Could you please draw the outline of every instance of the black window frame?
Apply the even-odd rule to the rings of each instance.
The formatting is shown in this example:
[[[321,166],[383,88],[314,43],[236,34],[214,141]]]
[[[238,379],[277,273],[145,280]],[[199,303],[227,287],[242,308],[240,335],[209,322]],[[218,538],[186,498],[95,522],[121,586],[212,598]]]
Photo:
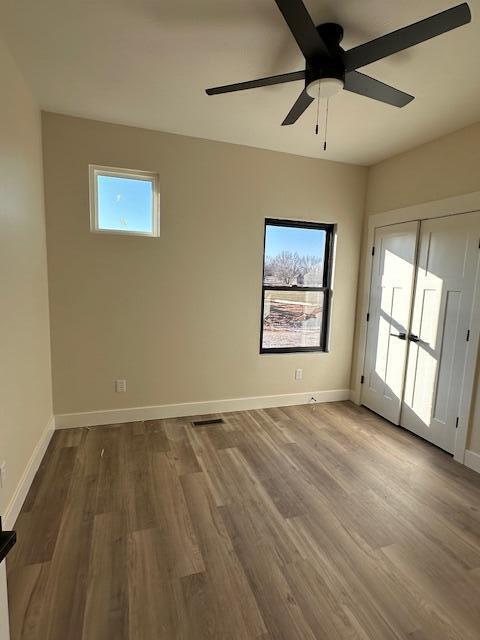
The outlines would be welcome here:
[[[263,260],[262,275],[262,294],[260,328],[260,354],[270,354],[316,352],[328,353],[328,341],[331,303],[332,295],[332,281],[335,225],[323,223],[306,221],[266,218],[264,226]],[[281,286],[265,285],[265,250],[267,226],[274,226],[320,230],[326,231],[323,273],[323,286],[319,287],[300,286],[296,285],[290,286]],[[267,348],[263,347],[264,305],[266,291],[314,291],[323,292],[324,296],[323,302],[322,325],[320,332],[320,346],[296,347],[279,347]]]

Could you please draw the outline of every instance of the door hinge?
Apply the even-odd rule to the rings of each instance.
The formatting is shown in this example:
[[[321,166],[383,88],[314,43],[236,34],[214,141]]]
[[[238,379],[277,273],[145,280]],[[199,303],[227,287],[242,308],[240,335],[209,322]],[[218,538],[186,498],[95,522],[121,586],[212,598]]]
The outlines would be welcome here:
[[[370,313],[368,312],[366,316],[366,321],[369,322],[370,317]]]
[[[459,423],[459,417],[457,417],[456,420],[455,428],[458,429]]]
[[[469,341],[470,337],[470,330],[467,330],[466,339],[467,343]]]
[[[372,256],[376,255],[375,254],[375,246],[372,246]]]
[[[360,381],[361,384],[364,384],[364,375],[362,375]]]

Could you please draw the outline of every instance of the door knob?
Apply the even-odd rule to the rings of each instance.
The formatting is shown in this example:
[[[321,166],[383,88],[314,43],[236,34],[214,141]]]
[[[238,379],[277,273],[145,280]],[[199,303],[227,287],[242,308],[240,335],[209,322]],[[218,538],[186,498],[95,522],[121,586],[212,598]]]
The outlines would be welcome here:
[[[406,340],[406,333],[402,332],[401,332],[397,334],[393,333],[390,333],[391,336],[398,338],[401,340]]]
[[[427,341],[420,339],[417,335],[413,334],[410,334],[408,337],[409,341],[413,342],[426,347],[429,347],[429,343]]]

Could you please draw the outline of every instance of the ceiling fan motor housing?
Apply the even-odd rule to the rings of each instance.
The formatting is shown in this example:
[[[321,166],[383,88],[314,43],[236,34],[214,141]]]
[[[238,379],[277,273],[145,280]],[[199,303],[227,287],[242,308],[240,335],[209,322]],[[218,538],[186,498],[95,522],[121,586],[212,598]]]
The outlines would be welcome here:
[[[333,23],[326,23],[315,27],[328,47],[329,56],[320,56],[317,58],[307,60],[305,74],[305,87],[308,94],[313,98],[321,97],[328,98],[343,89],[345,81],[345,65],[343,59],[343,49],[339,46],[343,36],[343,29],[340,25]]]

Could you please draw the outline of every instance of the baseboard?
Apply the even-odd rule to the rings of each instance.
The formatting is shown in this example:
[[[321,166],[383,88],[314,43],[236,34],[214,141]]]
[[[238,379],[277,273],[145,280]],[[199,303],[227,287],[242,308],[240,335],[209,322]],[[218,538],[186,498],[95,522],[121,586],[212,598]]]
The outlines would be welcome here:
[[[350,396],[350,390],[332,390],[268,396],[251,397],[199,402],[117,409],[88,412],[55,415],[55,423],[57,429],[104,425],[146,420],[193,416],[236,411],[277,407],[299,405],[311,402],[312,397],[319,403],[348,400]]]
[[[42,434],[28,462],[2,519],[3,525],[6,530],[13,529],[16,520],[19,514],[36,473],[44,456],[49,443],[55,428],[55,418],[52,416]]]
[[[479,473],[480,473],[480,454],[475,452],[471,450],[466,450],[465,453],[464,464],[471,469]]]

